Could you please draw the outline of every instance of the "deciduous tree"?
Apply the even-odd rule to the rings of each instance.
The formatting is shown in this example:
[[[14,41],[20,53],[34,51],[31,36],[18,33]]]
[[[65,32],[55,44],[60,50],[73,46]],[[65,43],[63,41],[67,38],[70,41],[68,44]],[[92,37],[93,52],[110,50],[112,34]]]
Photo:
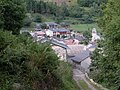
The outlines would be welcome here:
[[[109,90],[117,90],[118,86],[119,88],[120,82],[120,1],[118,0],[109,0],[107,5],[105,9],[104,10],[104,15],[101,20],[100,19],[99,25],[102,29],[103,30],[104,38],[105,39],[103,44],[104,44],[102,48],[102,51],[99,51],[98,49],[97,53],[93,53],[95,54],[93,58],[96,66],[99,71],[99,73],[97,73],[97,75],[93,78],[100,83],[101,83],[107,87],[111,89]]]
[[[0,14],[2,18],[1,17],[2,21],[1,19],[2,22],[0,22],[0,26],[2,26],[0,28],[3,28],[4,30],[8,30],[12,31],[13,34],[19,34],[19,31],[23,24],[23,20],[25,16],[25,7],[24,9],[25,5],[24,2],[21,0],[1,0],[0,3],[0,7],[3,7],[1,8],[0,9]]]

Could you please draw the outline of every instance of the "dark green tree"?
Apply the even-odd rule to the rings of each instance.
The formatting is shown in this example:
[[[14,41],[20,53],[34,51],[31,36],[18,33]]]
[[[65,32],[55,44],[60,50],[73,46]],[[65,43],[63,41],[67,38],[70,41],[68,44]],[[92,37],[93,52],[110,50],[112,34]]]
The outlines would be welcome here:
[[[2,18],[2,23],[0,23],[0,27],[1,26],[0,28],[3,28],[5,30],[6,30],[12,31],[13,34],[19,34],[19,31],[23,24],[23,20],[25,16],[25,7],[24,9],[25,5],[24,2],[21,0],[1,0],[0,3],[0,7],[3,7],[1,8],[0,9],[0,14]]]
[[[98,72],[96,72],[98,73],[93,75],[95,75],[94,78],[96,81],[102,84],[111,90],[117,90],[117,89],[120,85],[120,1],[118,0],[108,0],[108,3],[105,9],[104,10],[104,15],[101,19],[99,23],[99,25],[102,29],[103,31],[104,39],[105,39],[102,46],[104,46],[101,49],[94,52],[93,61],[94,59],[94,65],[95,65]]]

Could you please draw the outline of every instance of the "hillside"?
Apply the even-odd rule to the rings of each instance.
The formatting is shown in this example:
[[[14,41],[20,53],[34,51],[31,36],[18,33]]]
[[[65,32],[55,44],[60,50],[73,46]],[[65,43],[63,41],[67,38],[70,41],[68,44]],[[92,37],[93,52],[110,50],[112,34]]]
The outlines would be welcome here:
[[[77,4],[77,0],[44,0],[42,1],[48,2],[52,2],[57,4],[58,5],[66,4],[71,6],[72,5],[76,5]]]

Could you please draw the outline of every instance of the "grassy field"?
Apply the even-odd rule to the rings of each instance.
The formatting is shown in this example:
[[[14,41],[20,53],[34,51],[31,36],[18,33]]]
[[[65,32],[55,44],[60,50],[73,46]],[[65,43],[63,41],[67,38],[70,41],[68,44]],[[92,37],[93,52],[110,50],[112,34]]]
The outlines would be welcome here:
[[[42,21],[45,22],[55,22],[52,18],[52,16],[42,15],[41,14],[42,18]]]
[[[74,31],[75,30],[82,32],[88,30],[93,30],[91,29],[96,28],[97,31],[100,31],[100,28],[96,25],[98,24],[93,23],[95,24],[81,24],[71,25],[71,27]]]

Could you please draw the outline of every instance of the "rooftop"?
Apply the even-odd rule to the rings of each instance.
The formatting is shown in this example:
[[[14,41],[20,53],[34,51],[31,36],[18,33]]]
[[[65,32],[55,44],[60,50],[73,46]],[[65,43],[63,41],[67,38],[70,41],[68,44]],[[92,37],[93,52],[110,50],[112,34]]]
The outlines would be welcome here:
[[[45,22],[45,24],[50,25],[59,25],[57,23],[53,22]]]
[[[74,55],[76,56],[70,59],[73,61],[79,63],[81,62],[90,56],[90,51],[88,50],[86,50],[76,55]]]
[[[57,32],[70,32],[70,30],[63,28],[53,28],[49,30],[52,30],[50,31]]]

